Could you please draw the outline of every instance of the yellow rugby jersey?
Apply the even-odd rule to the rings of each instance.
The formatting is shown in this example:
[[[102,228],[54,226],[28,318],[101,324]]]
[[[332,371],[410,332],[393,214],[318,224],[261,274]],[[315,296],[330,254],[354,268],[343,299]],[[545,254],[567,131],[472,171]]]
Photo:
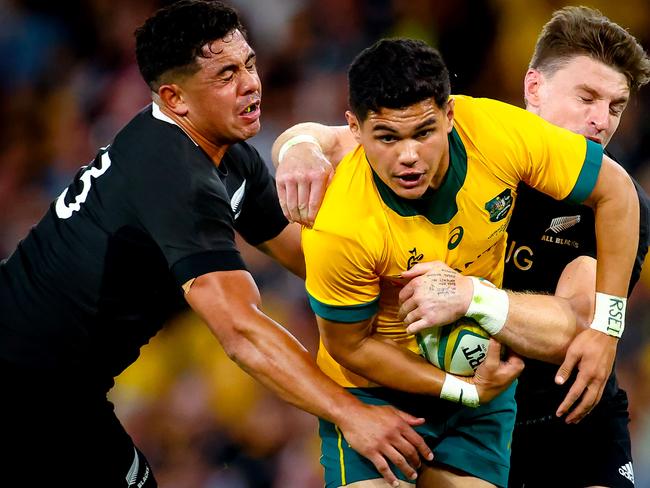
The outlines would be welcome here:
[[[494,100],[455,96],[455,125],[449,137],[450,153],[449,169],[438,189],[429,191],[419,200],[403,199],[390,190],[373,171],[367,160],[363,147],[359,146],[339,163],[313,227],[301,232],[307,272],[306,287],[312,308],[318,316],[331,321],[353,323],[377,316],[373,326],[376,332],[392,339],[417,353],[418,349],[414,337],[406,333],[403,323],[397,319],[399,286],[390,279],[419,262],[440,260],[462,273],[485,278],[500,287],[502,280],[507,227],[516,195],[517,184],[521,181],[556,198],[582,203],[594,188],[602,160],[602,147],[582,136],[557,127],[522,109]],[[340,384],[347,387],[375,386],[367,380],[345,369],[334,361],[321,343],[318,354],[318,363],[322,370]]]

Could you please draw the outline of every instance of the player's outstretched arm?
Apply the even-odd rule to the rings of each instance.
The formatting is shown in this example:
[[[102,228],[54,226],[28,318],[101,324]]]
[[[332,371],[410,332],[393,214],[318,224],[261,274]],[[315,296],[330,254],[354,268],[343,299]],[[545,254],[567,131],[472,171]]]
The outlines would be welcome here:
[[[186,292],[186,299],[190,305],[203,319],[222,345],[228,356],[244,370],[289,403],[338,425],[350,445],[373,463],[385,479],[392,484],[398,480],[387,464],[392,461],[405,475],[412,475],[420,464],[420,455],[432,460],[432,452],[411,426],[422,424],[423,420],[387,407],[376,407],[363,404],[321,372],[307,351],[289,332],[260,311],[260,296],[252,277],[244,270],[209,273],[196,278]]]
[[[626,302],[631,273],[635,261],[639,239],[639,200],[633,182],[625,170],[605,155],[596,184],[586,203],[594,208],[595,216],[597,251],[598,260],[595,272],[595,290],[594,313],[590,326],[574,339],[556,376],[556,383],[563,384],[570,376],[577,364],[579,370],[577,378],[555,414],[562,416],[579,400],[577,405],[566,419],[568,423],[578,422],[593,408],[600,398],[606,381],[613,367],[618,340],[624,331]]]
[[[357,144],[347,125],[332,127],[314,123],[303,123],[292,127],[280,135],[273,144],[272,155],[273,162],[276,169],[276,183],[281,207],[288,220],[312,227],[328,185],[333,175],[334,169],[346,153],[353,149]]]
[[[633,182],[625,170],[605,155],[596,184],[590,195],[584,203],[592,207],[595,213],[595,220],[597,249],[596,292],[619,297],[626,297],[635,260],[639,241],[639,198]]]

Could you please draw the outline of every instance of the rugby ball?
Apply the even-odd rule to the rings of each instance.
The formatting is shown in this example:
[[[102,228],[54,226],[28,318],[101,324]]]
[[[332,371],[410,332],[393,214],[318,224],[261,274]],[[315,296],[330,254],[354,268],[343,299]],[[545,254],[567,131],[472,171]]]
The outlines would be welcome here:
[[[422,355],[431,363],[437,367],[452,374],[463,376],[473,376],[475,371],[486,357],[490,335],[472,319],[467,317],[463,317],[454,323],[442,326],[425,329],[415,335]]]

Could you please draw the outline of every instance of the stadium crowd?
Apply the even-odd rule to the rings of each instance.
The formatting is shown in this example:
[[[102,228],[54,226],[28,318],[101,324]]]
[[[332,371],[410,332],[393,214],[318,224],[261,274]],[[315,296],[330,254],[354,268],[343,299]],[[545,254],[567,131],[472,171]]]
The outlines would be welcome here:
[[[0,0],[0,88],[3,129],[0,133],[0,258],[5,257],[68,183],[80,165],[91,160],[97,148],[107,144],[120,127],[150,101],[148,89],[140,78],[133,55],[133,32],[153,10],[169,2],[150,0],[100,0],[53,2],[38,0]],[[249,28],[264,86],[261,133],[250,141],[269,162],[271,143],[282,130],[304,119],[341,125],[347,102],[345,70],[354,55],[379,37],[399,35],[421,38],[442,51],[452,74],[452,92],[496,98],[522,106],[521,81],[538,32],[553,10],[569,3],[557,0],[471,0],[434,2],[427,0],[232,0]],[[161,487],[213,488],[282,487],[317,487],[323,484],[315,419],[275,398],[229,361],[196,316],[189,313],[177,318],[142,351],[143,358],[120,377],[112,393],[119,417],[152,464]],[[630,397],[631,427],[637,488],[650,486],[650,272],[647,267],[629,303],[628,326],[619,345],[617,368],[620,381]],[[285,325],[314,353],[317,345],[317,331],[301,282],[241,241],[244,257],[262,292],[265,311]],[[634,98],[609,149],[650,193],[650,91],[642,89]],[[650,6],[642,0],[622,2],[595,0],[589,3],[632,32],[646,48],[650,48]]]

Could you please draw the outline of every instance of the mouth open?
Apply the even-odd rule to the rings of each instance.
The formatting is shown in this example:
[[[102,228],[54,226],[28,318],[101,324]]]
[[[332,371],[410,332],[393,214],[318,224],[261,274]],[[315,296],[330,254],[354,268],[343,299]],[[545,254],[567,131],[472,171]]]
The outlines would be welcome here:
[[[245,107],[245,109],[239,114],[245,116],[249,116],[254,114],[259,111],[260,104],[260,100],[256,100]]]
[[[422,174],[416,173],[412,174],[401,175],[397,177],[405,181],[409,182],[418,181]]]
[[[405,174],[397,175],[395,177],[401,186],[405,188],[413,188],[418,186],[421,182],[424,175],[423,173],[409,173]]]

